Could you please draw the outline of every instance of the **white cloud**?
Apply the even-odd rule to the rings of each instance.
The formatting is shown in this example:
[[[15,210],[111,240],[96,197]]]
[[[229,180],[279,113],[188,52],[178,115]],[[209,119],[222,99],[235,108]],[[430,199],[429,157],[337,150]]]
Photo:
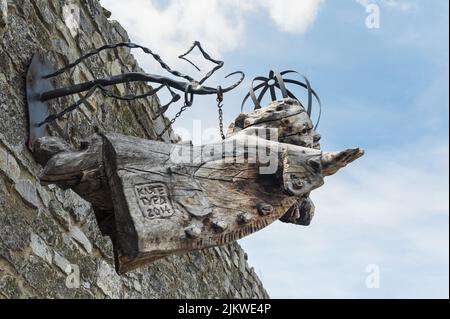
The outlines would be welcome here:
[[[260,0],[229,0],[225,1],[213,0],[168,0],[163,7],[156,0],[130,0],[126,2],[111,0],[102,0],[102,5],[112,12],[112,18],[117,20],[125,27],[133,41],[146,45],[157,51],[170,62],[177,63],[176,57],[187,49],[195,40],[199,40],[207,51],[214,57],[221,57],[224,53],[233,51],[240,47],[245,41],[246,20],[251,13],[262,12],[268,15],[280,31],[300,34],[306,31],[315,21],[322,0],[286,0],[282,1]]]
[[[315,21],[319,10],[320,4],[324,1],[320,0],[304,0],[300,1],[296,0],[290,0],[278,1],[268,0],[260,1],[254,0],[266,9],[272,19],[280,30],[284,32],[297,33],[304,33]]]
[[[415,7],[416,5],[417,4],[413,1],[407,0],[383,0],[383,2],[386,6],[398,9],[402,11],[407,11]]]
[[[196,40],[201,41],[206,50],[214,57],[220,56],[224,53],[236,49],[242,40],[243,22],[239,12],[235,13],[231,11],[231,5],[221,6],[218,1],[198,0],[191,1],[181,0],[173,0],[163,7],[157,6],[154,0],[130,0],[125,3],[120,1],[103,0],[101,4],[113,13],[112,18],[118,20],[125,28],[133,41],[149,47],[160,55],[170,64],[178,63],[177,57],[186,50]],[[141,63],[146,64],[143,57]],[[139,60],[140,55],[136,54]]]
[[[379,152],[368,149],[365,156],[334,176],[327,178],[324,186],[311,194],[316,206],[316,215],[311,226],[307,227],[276,223],[253,235],[240,241],[249,256],[249,261],[263,277],[263,282],[273,298],[411,298],[448,297],[448,267],[449,245],[448,241],[449,227],[448,140],[432,143],[428,141],[413,143],[409,146],[401,149]],[[366,276],[365,267],[369,264],[378,264],[381,270],[381,289],[366,289],[364,285]]]
[[[400,154],[393,150],[391,154],[387,153],[379,154],[371,154],[369,149],[366,158],[362,158],[358,164],[341,173],[345,178],[339,176],[327,178],[325,187],[317,191],[314,196],[324,210],[335,212],[327,218],[327,222],[338,223],[379,226],[388,225],[393,226],[399,226],[411,223],[418,223],[426,217],[425,212],[448,216],[448,178],[443,178],[448,172],[448,147],[444,145],[434,147],[421,143],[405,149]]]
[[[401,11],[408,11],[416,7],[416,2],[411,0],[357,0],[355,1],[365,7],[372,3],[375,4],[380,4],[386,7],[400,10]]]

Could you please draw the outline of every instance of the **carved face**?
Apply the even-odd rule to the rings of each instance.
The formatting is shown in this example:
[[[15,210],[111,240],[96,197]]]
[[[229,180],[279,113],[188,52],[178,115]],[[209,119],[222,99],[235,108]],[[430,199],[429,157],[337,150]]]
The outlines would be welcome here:
[[[280,133],[279,138],[280,142],[297,145],[310,148],[320,149],[320,143],[319,143],[321,136],[314,131],[312,122],[309,117],[305,111],[304,111],[299,114],[292,117],[283,119],[280,121],[284,127],[278,132]]]
[[[233,135],[244,129],[261,127],[268,128],[277,128],[280,142],[316,149],[320,149],[319,143],[321,136],[314,131],[312,122],[302,105],[297,100],[291,99],[273,101],[269,106],[256,110],[250,113],[241,113],[235,121],[230,127],[228,131],[228,136]]]
[[[302,105],[297,100],[291,99],[285,99],[271,102],[267,107],[255,110],[250,113],[241,113],[230,126],[228,132],[228,136],[234,135],[240,131],[253,128],[278,128],[278,138],[279,142],[301,146],[320,150],[320,146],[319,142],[322,137],[313,129],[313,123]],[[284,222],[302,225],[309,225],[314,215],[314,206],[308,194],[299,198],[296,204],[293,205],[280,220]]]

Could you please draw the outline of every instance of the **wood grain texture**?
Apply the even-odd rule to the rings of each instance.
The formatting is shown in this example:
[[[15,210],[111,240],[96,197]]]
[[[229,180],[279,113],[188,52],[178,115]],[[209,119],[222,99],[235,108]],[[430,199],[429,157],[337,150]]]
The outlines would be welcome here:
[[[314,205],[309,198],[310,192],[324,184],[324,177],[332,174],[364,154],[360,149],[354,149],[331,153],[323,153],[320,149],[317,136],[302,106],[295,102],[282,100],[249,114],[241,114],[231,126],[227,137],[223,142],[195,147],[188,144],[170,144],[111,133],[93,136],[80,151],[69,151],[65,148],[49,148],[57,150],[46,165],[41,179],[42,183],[54,183],[64,188],[72,188],[81,196],[93,204],[102,233],[110,236],[114,244],[117,272],[123,273],[167,255],[226,244],[258,231],[279,219],[286,222],[308,226],[314,213]],[[58,144],[48,140],[39,142],[40,147],[47,149],[46,143]]]

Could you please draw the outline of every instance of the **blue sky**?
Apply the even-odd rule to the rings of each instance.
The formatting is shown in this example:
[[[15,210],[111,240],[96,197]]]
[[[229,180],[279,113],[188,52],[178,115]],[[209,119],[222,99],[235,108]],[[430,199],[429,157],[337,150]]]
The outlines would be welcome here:
[[[125,6],[119,1],[102,0],[103,4],[128,31],[132,40],[158,51],[173,66],[194,75],[194,70],[175,59],[195,40],[200,40],[207,51],[225,61],[224,70],[211,80],[211,85],[230,83],[221,78],[234,70],[243,70],[248,75],[245,83],[225,97],[225,122],[229,123],[239,114],[241,101],[248,88],[248,81],[256,75],[266,75],[271,68],[297,70],[307,75],[323,102],[323,115],[318,131],[322,136],[322,149],[339,150],[348,147],[363,147],[367,154],[346,169],[327,179],[325,186],[312,193],[317,214],[309,228],[277,223],[239,242],[249,254],[249,262],[260,276],[272,298],[449,298],[449,243],[448,114],[449,110],[448,37],[448,0],[391,0],[365,1],[297,0],[259,1],[173,0],[169,1],[131,0]],[[192,120],[200,120],[203,129],[217,127],[217,112],[213,97],[198,98],[194,105],[174,126],[192,131]],[[366,28],[366,4],[378,4],[380,11],[380,29]],[[376,264],[380,273],[380,289],[366,288],[366,266]],[[160,69],[148,58],[136,53],[141,66],[149,73],[159,73]],[[174,107],[167,114],[172,116],[178,107]]]

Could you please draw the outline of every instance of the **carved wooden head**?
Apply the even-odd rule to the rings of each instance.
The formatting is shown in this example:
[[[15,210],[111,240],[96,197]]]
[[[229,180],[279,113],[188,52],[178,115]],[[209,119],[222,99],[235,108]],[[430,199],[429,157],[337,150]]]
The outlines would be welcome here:
[[[250,113],[241,113],[230,126],[228,131],[227,136],[231,136],[243,130],[253,128],[270,128],[277,129],[278,137],[279,142],[296,145],[309,148],[320,149],[319,143],[321,136],[314,131],[313,124],[305,109],[297,100],[288,98],[271,102],[267,107],[262,108],[255,110]]]

